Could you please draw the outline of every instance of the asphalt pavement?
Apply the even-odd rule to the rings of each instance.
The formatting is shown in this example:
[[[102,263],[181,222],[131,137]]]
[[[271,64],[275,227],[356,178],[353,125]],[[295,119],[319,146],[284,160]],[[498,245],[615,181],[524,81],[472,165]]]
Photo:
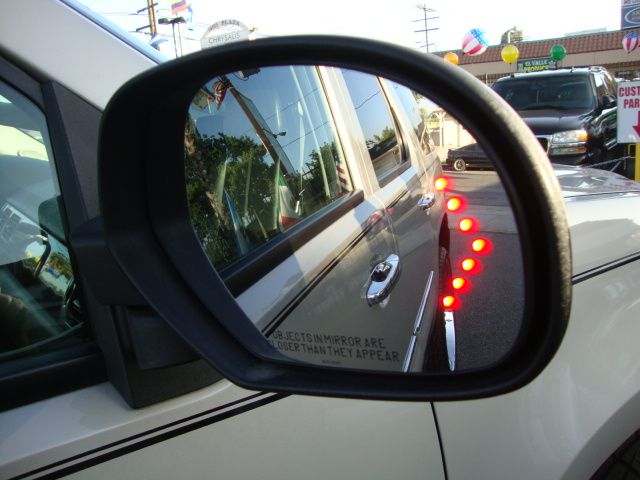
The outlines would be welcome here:
[[[522,258],[516,225],[507,197],[496,173],[492,171],[466,171],[462,172],[445,172],[450,179],[447,197],[460,196],[466,200],[466,207],[461,213],[449,214],[449,222],[451,233],[451,246],[450,253],[453,276],[461,275],[471,281],[472,289],[459,295],[461,306],[455,315],[456,335],[457,371],[489,366],[504,356],[514,344],[521,325],[524,297]],[[477,237],[489,239],[493,245],[493,252],[487,255],[476,255],[471,251],[470,242]],[[482,268],[477,274],[467,274],[461,270],[460,262],[469,256],[480,261]],[[478,221],[479,229],[473,233],[461,233],[457,223],[464,217],[473,217]]]

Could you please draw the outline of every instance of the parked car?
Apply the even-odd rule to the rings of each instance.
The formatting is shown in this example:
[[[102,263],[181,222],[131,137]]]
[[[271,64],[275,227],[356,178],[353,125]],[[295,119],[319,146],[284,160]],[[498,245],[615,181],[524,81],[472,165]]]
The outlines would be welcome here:
[[[615,78],[604,68],[595,66],[579,68],[565,68],[530,73],[516,74],[498,79],[491,87],[498,93],[517,111],[539,140],[552,162],[568,165],[583,165],[596,164],[622,155],[617,142],[617,92]]]
[[[488,158],[483,149],[476,143],[472,143],[455,149],[450,149],[447,154],[446,165],[452,170],[460,172],[465,171],[468,167],[487,168],[492,168],[492,163]]]
[[[458,80],[486,108],[486,94],[501,106],[497,116],[472,114],[492,128],[511,124],[525,137],[530,134],[509,108],[476,80],[430,56],[408,69],[394,48],[353,39],[269,39],[168,62],[71,0],[11,3],[0,18],[0,405],[0,478],[327,478],[581,478],[629,466],[627,446],[635,447],[640,405],[639,316],[640,191],[637,184],[608,173],[568,168],[559,176],[565,199],[536,141],[496,140],[470,119],[470,131],[496,151],[496,169],[509,181],[494,180],[513,199],[500,210],[453,195],[436,156],[421,139],[420,120],[412,89],[379,75],[364,74],[346,66],[365,47],[374,59],[390,48],[385,67],[395,81],[412,72],[416,88],[430,71],[442,75],[444,103],[464,114]],[[450,368],[455,337],[463,333],[479,344],[505,350],[498,358],[457,373],[432,367],[429,350],[443,349]],[[450,294],[446,278],[460,272],[466,259],[474,260],[473,282],[492,274],[477,303],[464,296],[459,311],[442,301]],[[490,319],[491,330],[458,322],[466,307]],[[470,251],[453,261],[449,248],[458,240]],[[454,197],[468,214],[453,225]],[[474,240],[493,240],[493,252],[475,249]],[[519,322],[512,339],[499,336],[513,320]],[[487,215],[487,226],[474,224],[474,208]],[[513,151],[522,153],[521,162],[506,162]],[[291,64],[297,55],[309,55],[308,61]],[[432,335],[445,341],[430,349]],[[322,64],[311,55],[328,55]]]

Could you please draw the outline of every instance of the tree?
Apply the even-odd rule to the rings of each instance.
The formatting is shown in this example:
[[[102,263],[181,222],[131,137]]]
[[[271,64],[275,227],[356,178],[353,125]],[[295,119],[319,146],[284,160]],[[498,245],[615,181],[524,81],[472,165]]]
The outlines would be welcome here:
[[[217,136],[205,137],[196,133],[188,134],[185,167],[187,198],[191,222],[206,254],[214,266],[221,269],[243,254],[240,242],[250,246],[264,242],[266,238],[274,234],[272,203],[274,198],[274,164],[265,159],[266,149],[246,135],[239,137],[229,136],[220,132]],[[239,219],[247,223],[239,226]]]

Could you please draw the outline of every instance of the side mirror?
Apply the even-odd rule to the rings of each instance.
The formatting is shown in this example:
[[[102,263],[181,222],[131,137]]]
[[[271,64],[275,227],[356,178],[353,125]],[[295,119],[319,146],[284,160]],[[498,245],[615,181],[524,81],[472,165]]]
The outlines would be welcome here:
[[[602,97],[602,104],[604,109],[614,108],[617,104],[616,99],[613,95],[608,94],[604,94]]]
[[[383,399],[435,400],[483,397],[517,389],[535,378],[555,354],[567,326],[571,290],[571,263],[568,227],[560,189],[544,151],[527,126],[501,98],[470,75],[436,57],[369,40],[338,37],[304,36],[263,39],[210,49],[161,65],[131,80],[118,91],[105,110],[100,133],[99,181],[105,240],[117,264],[144,300],[197,352],[230,380],[246,388],[293,393]],[[491,171],[443,174],[437,154],[446,159],[449,128],[480,144]],[[112,304],[128,306],[131,298],[112,295]]]

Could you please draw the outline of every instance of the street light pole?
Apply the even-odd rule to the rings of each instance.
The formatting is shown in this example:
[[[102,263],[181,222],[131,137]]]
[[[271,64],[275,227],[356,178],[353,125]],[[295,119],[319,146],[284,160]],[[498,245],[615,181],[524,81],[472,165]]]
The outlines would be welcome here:
[[[174,48],[176,59],[178,56],[178,52],[176,36],[175,31],[175,26],[178,25],[178,34],[180,35],[179,23],[186,23],[184,17],[178,16],[179,17],[167,18],[160,18],[158,23],[164,25],[170,24],[172,27],[172,29]],[[181,37],[180,40],[180,52],[182,55],[182,48]]]

